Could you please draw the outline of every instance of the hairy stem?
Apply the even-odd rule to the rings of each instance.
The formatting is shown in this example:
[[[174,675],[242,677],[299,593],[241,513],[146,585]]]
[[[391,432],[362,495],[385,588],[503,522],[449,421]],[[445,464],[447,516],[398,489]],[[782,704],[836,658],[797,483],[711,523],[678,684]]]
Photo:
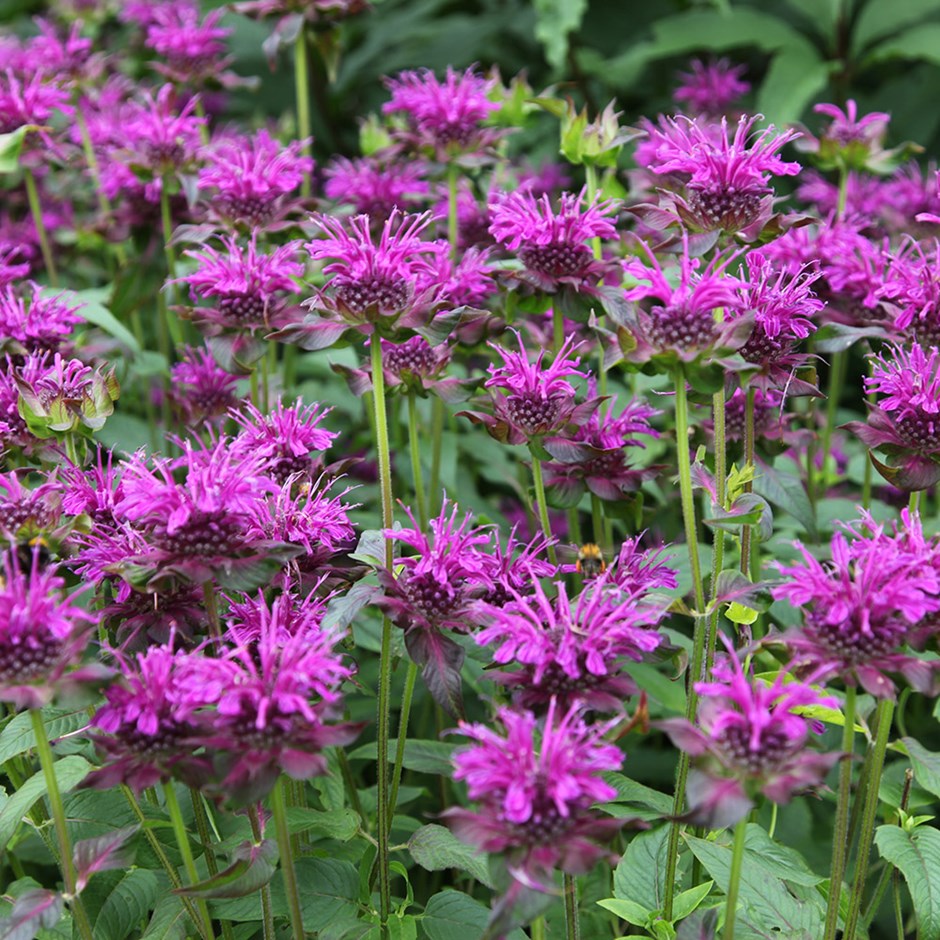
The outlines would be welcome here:
[[[304,940],[305,936],[302,919],[302,912],[294,863],[287,817],[284,789],[286,779],[283,775],[277,782],[271,792],[271,807],[274,820],[284,884],[290,912],[291,931],[293,940]]]
[[[577,883],[573,875],[566,873],[563,876],[563,886],[565,905],[566,940],[580,940],[580,927],[578,913]]]
[[[26,186],[28,203],[40,244],[41,253],[50,283],[54,287],[58,286],[58,276],[46,228],[43,221],[41,204],[34,175],[28,167],[23,166],[24,181]]]
[[[295,43],[295,55],[294,70],[298,135],[302,143],[302,153],[307,157],[311,157],[311,131],[309,85],[309,67],[306,24],[302,21]],[[311,193],[310,173],[304,172],[301,191],[302,198],[308,198]]]
[[[416,394],[413,389],[408,392],[408,415],[409,447],[414,484],[416,505],[419,523],[423,531],[426,527],[428,519],[423,477],[420,456],[420,441],[418,431]]]
[[[266,882],[260,889],[260,894],[262,910],[263,940],[276,940],[270,884]],[[262,840],[262,833],[261,822],[257,805],[251,805],[248,809],[248,815],[255,844],[260,844]]]
[[[390,820],[396,806],[402,773],[405,745],[406,747],[409,720],[418,671],[418,666],[413,662],[409,661],[405,681],[405,686],[399,718],[399,728],[396,749],[395,761],[392,772],[389,801],[390,807]]]
[[[541,461],[532,453],[532,463],[533,481],[538,515],[543,533],[548,540],[553,538],[548,512]],[[550,544],[547,550],[549,560],[552,565],[557,565],[557,558],[554,545]]]
[[[726,902],[725,922],[723,940],[733,940],[734,936],[738,894],[744,854],[746,832],[749,816],[745,816],[735,825],[731,867]]]

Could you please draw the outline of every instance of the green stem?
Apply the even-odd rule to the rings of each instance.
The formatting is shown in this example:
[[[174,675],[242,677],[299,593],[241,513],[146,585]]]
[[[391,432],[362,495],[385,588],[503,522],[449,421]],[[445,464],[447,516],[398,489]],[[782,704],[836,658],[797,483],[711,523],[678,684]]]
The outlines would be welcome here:
[[[212,846],[209,819],[201,794],[196,788],[191,787],[190,792],[196,825],[203,851],[209,876],[214,877],[218,872],[218,867]],[[227,920],[219,920],[224,940],[234,940],[234,934],[231,922]]]
[[[204,604],[208,619],[209,633],[212,638],[216,640],[221,640],[221,627],[215,587],[212,581],[206,581],[202,584]]]
[[[844,726],[842,740],[843,757],[840,772],[830,872],[830,886],[825,929],[824,940],[835,940],[840,903],[842,884],[845,870],[848,840],[849,818],[851,796],[852,758],[854,747],[856,700],[856,688],[847,687],[844,712]]]
[[[856,856],[856,867],[844,933],[844,939],[855,938],[868,871],[868,863],[872,842],[879,800],[879,791],[878,782],[881,778],[885,755],[891,730],[895,704],[892,699],[881,699],[878,704],[876,715],[877,721],[877,730],[873,753],[871,771],[871,781],[867,790],[864,811]]]
[[[715,529],[710,598],[712,609],[708,622],[704,670],[706,679],[710,675],[714,659],[720,615],[720,605],[717,600],[718,590],[718,580],[724,564],[725,534],[724,529]],[[725,392],[723,388],[713,395],[713,424],[714,430],[716,502],[720,508],[725,509],[727,469],[726,412]]]
[[[870,929],[871,923],[877,913],[890,880],[892,883],[892,892],[899,938],[903,940],[903,918],[901,910],[900,883],[899,871],[891,863],[886,863],[870,902],[862,916],[862,921],[866,930]],[[913,771],[910,767],[905,770],[905,779],[899,809],[906,812],[913,781]],[[902,824],[899,816],[898,827]]]
[[[286,778],[282,776],[277,782],[271,792],[271,807],[275,825],[283,878],[289,906],[291,929],[293,940],[304,940],[304,932],[301,906],[288,826],[284,788]]]
[[[533,479],[538,515],[543,533],[547,539],[553,539],[549,518],[541,462],[536,456],[532,453],[532,465]],[[557,565],[557,558],[554,545],[550,544],[547,551],[551,565]]]
[[[34,175],[29,167],[23,166],[23,172],[29,206],[40,244],[41,251],[50,283],[54,287],[58,286],[58,276],[52,253],[47,231],[43,221],[41,204]]]
[[[837,208],[837,219],[844,219],[847,199],[848,173],[846,166],[842,164],[839,169],[839,178]]]
[[[553,333],[553,352],[557,353],[561,348],[564,343],[564,318],[560,307],[554,306],[552,311]]]
[[[735,931],[735,925],[739,886],[744,854],[746,831],[749,817],[745,816],[735,825],[732,859],[726,903],[725,923],[723,936],[723,940],[733,940]]]
[[[262,912],[263,936],[264,940],[276,940],[270,884],[266,882],[260,889]],[[258,808],[255,804],[248,808],[248,815],[252,831],[253,839],[256,845],[260,844],[262,840],[262,832]]]
[[[298,135],[302,143],[302,153],[307,157],[311,157],[311,130],[309,88],[309,71],[306,24],[302,21],[295,43],[295,66],[294,70]],[[302,198],[308,198],[311,193],[310,174],[305,172],[303,178],[301,192]]]
[[[391,621],[385,616],[382,629],[377,708],[377,860],[379,879],[380,907],[380,930],[383,937],[387,935],[391,903],[390,870],[390,832],[394,809],[390,799],[389,769],[388,765],[392,656]],[[390,529],[393,524],[392,482],[381,343],[377,334],[373,334],[371,346],[371,359],[376,443],[378,456],[383,528]],[[385,566],[390,573],[393,568],[393,546],[390,540],[385,541]]]
[[[912,491],[909,495],[908,507],[910,514],[919,513],[921,493],[921,491]]]
[[[40,710],[30,708],[31,723],[40,764],[47,791],[47,797],[57,836],[60,858],[60,865],[63,876],[67,898],[77,928],[82,940],[93,940],[92,929],[82,901],[77,892],[76,885],[76,871],[74,865],[71,842],[68,832],[64,806],[54,768],[54,759]]]
[[[696,613],[700,614],[706,609],[698,549],[694,494],[692,488],[687,389],[684,371],[680,366],[675,373],[677,454],[683,518],[692,574]],[[679,819],[684,807],[689,767],[689,755],[682,751],[679,760],[673,808],[674,821],[671,825],[667,854],[667,863],[664,899],[664,917],[671,920],[675,888],[681,823]],[[694,684],[702,678],[705,642],[705,621],[702,616],[696,616],[693,633],[693,652],[687,687],[686,719],[693,721],[697,710],[697,695]]]
[[[848,361],[846,351],[841,351],[833,354],[827,388],[828,395],[825,425],[823,429],[822,442],[822,477],[823,487],[828,487],[830,480],[831,448],[832,436],[834,430],[841,393],[846,377]]]
[[[577,884],[574,875],[566,873],[563,876],[563,887],[565,904],[566,940],[580,940],[580,928],[578,914]]]
[[[197,118],[201,119],[199,130],[201,142],[203,146],[208,146],[210,142],[210,130],[202,98],[197,96],[194,105],[194,113]]]
[[[418,431],[416,394],[412,388],[408,394],[408,417],[409,447],[414,484],[415,498],[419,522],[422,532],[426,528],[428,520],[420,455],[420,442]]]
[[[568,538],[575,546],[580,546],[582,542],[579,514],[577,507],[568,508],[567,514],[568,530]]]
[[[170,819],[174,834],[190,883],[194,884],[198,883],[199,879],[194,859],[189,842],[189,837],[172,781],[163,785],[166,806]],[[197,899],[196,904],[200,917],[204,923],[206,936],[214,937],[211,919],[205,899]]]
[[[440,491],[441,483],[442,446],[445,412],[444,400],[435,396],[432,402],[431,430],[432,450],[432,458],[430,474],[428,509],[429,517],[435,515],[440,506],[438,501],[441,497]]]
[[[362,821],[363,825],[366,825],[363,810],[359,796],[359,791],[355,781],[349,761],[344,749],[340,747],[337,750],[337,757],[347,796],[349,799],[351,807],[355,811]]]
[[[546,928],[544,916],[540,916],[533,920],[530,927],[530,936],[531,940],[545,940],[546,934]]]
[[[402,773],[405,745],[406,747],[410,713],[418,671],[417,665],[409,661],[406,675],[405,686],[399,720],[399,726],[395,760],[392,773],[389,802],[390,806],[390,820],[396,806]]]
[[[285,391],[289,392],[294,384],[296,376],[296,363],[298,351],[296,346],[292,344],[285,344],[283,354],[283,379]]]

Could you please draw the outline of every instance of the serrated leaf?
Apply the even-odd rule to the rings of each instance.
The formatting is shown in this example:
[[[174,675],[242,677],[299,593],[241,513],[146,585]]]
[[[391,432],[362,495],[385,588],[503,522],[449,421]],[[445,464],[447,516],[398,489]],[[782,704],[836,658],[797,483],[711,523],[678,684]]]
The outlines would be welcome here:
[[[446,827],[434,824],[421,826],[408,840],[408,848],[415,862],[427,871],[435,871],[455,868],[464,872],[491,888],[486,857],[459,840]]]
[[[445,889],[432,897],[428,902],[421,923],[428,940],[480,940],[490,918],[490,910],[480,902],[457,890]],[[526,940],[526,935],[519,929],[510,932],[507,936],[507,940]]]
[[[635,803],[651,808],[661,815],[669,814],[672,810],[672,797],[629,778],[622,774],[615,772],[607,772],[602,775],[605,782],[617,789],[617,797],[607,802],[616,803],[622,802]]]
[[[940,797],[940,754],[927,750],[914,738],[906,737],[902,739],[913,767],[917,784],[934,795]]]
[[[631,901],[652,913],[663,909],[668,850],[669,825],[662,825],[656,829],[641,833],[632,839],[614,873],[614,894],[616,898]]]
[[[0,734],[0,765],[17,756],[35,747],[35,739],[32,728],[32,720],[28,712],[22,712],[11,719]],[[83,709],[61,709],[46,707],[41,713],[48,740],[53,740],[88,725],[88,712]]]
[[[769,502],[788,513],[801,524],[811,539],[815,540],[817,536],[815,514],[802,482],[798,477],[784,472],[765,464],[761,464],[753,485],[754,490]]]
[[[406,769],[429,774],[450,776],[453,771],[451,756],[458,745],[439,741],[415,739],[406,741],[402,766]],[[374,741],[354,749],[348,756],[350,760],[375,760],[378,752]],[[389,751],[388,761],[393,761],[395,757],[394,751]]]
[[[708,881],[675,895],[673,907],[673,916],[675,922],[687,917],[698,908],[708,895],[715,882]]]
[[[293,834],[314,831],[346,843],[358,833],[360,824],[360,816],[350,809],[343,809],[327,811],[316,810],[305,807],[288,807],[287,812],[288,829]]]
[[[876,829],[875,838],[880,854],[903,874],[911,895],[917,920],[919,940],[940,940],[940,830],[927,827],[920,827],[909,833],[897,826],[883,825]]]
[[[135,868],[128,871],[111,891],[101,907],[93,926],[95,940],[124,940],[134,932],[134,928],[146,917],[148,912],[156,903],[159,891],[159,883],[155,872],[141,868]]]
[[[355,915],[357,910],[356,900],[359,892],[359,875],[355,867],[348,861],[330,858],[305,858],[296,859],[295,866],[298,883],[302,886],[301,897],[303,925],[307,932],[323,931],[332,924]]]
[[[203,899],[218,898],[240,898],[254,893],[271,880],[277,867],[278,851],[276,843],[272,840],[265,839],[259,844],[247,841],[238,846],[232,855],[232,862],[215,876],[193,885],[175,889],[176,894]]]
[[[167,896],[157,903],[146,929],[140,940],[184,940],[190,933],[192,923],[180,899],[174,896]]]
[[[0,850],[6,846],[33,805],[47,793],[47,787],[42,771],[33,775],[9,799],[0,810]],[[81,756],[71,755],[54,762],[54,773],[61,793],[68,792],[80,783],[92,769],[91,764]]]

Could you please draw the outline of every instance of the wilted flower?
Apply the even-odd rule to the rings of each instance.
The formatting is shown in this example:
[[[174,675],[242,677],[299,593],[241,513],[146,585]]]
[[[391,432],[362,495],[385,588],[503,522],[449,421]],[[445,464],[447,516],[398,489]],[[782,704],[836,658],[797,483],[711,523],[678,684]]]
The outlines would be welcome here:
[[[37,548],[33,551],[28,573],[23,571],[15,550],[3,554],[3,577],[0,583],[0,701],[10,702],[18,709],[38,709],[85,682],[100,680],[110,674],[103,667],[92,665],[78,668],[90,635],[97,618],[74,603],[75,594],[66,596],[63,592],[65,581],[57,574],[54,566],[42,566]]]
[[[594,803],[612,799],[617,791],[599,775],[622,767],[623,752],[603,740],[604,724],[586,725],[576,705],[563,714],[553,701],[542,723],[531,712],[502,709],[497,713],[505,734],[481,724],[461,723],[459,731],[477,743],[454,754],[455,779],[466,781],[469,798],[480,802],[480,812],[451,807],[443,815],[458,837],[485,852],[503,854],[513,877],[528,887],[544,891],[550,890],[552,873],[558,869],[573,874],[585,874],[607,851],[603,847],[623,825],[624,819],[600,818],[590,809]]]
[[[266,226],[284,217],[293,206],[288,196],[300,187],[305,173],[311,173],[314,161],[301,153],[303,142],[293,141],[285,145],[274,139],[262,128],[249,136],[228,133],[205,149],[206,162],[199,172],[198,182],[201,190],[214,190],[208,201],[210,211],[222,220],[255,228]]]
[[[702,115],[718,117],[726,113],[731,105],[750,90],[750,83],[741,79],[748,69],[745,65],[732,65],[728,59],[723,58],[705,63],[697,59],[690,61],[691,72],[680,72],[677,77],[682,81],[673,94],[673,99],[693,116]]]
[[[807,746],[814,730],[812,721],[798,712],[810,706],[835,706],[837,702],[781,670],[769,685],[747,674],[730,644],[727,658],[715,664],[715,681],[695,683],[700,702],[695,724],[679,717],[659,722],[677,746],[697,759],[687,787],[692,818],[697,824],[715,828],[731,826],[747,814],[758,792],[778,804],[787,802],[797,793],[822,783],[827,771],[844,755],[818,752]]]
[[[565,286],[579,292],[596,293],[597,284],[611,271],[611,265],[597,260],[589,243],[593,239],[614,239],[618,236],[611,217],[620,205],[616,201],[596,199],[584,206],[585,193],[563,193],[558,211],[554,210],[549,196],[545,194],[537,198],[525,189],[495,197],[490,204],[490,231],[499,243],[517,253],[525,269],[523,276],[531,285],[543,291],[554,292]]]
[[[590,582],[574,600],[570,599],[563,581],[555,582],[556,596],[550,600],[538,580],[533,579],[532,594],[526,597],[513,593],[513,600],[500,608],[481,603],[476,610],[487,626],[474,637],[479,645],[495,644],[493,659],[497,665],[520,664],[520,669],[491,673],[491,677],[514,690],[522,707],[543,709],[556,697],[562,708],[579,700],[595,711],[614,711],[621,708],[625,699],[637,691],[635,684],[622,670],[624,660],[639,661],[662,645],[663,637],[653,628],[664,616],[666,604],[657,606],[643,598],[641,591],[630,595],[612,587],[606,573]]]
[[[940,353],[935,346],[928,352],[916,344],[908,350],[897,347],[888,355],[883,353],[872,359],[873,366],[871,375],[865,378],[866,388],[883,396],[876,405],[869,405],[870,412],[867,423],[857,421],[849,422],[845,427],[854,432],[868,447],[884,450],[889,456],[889,468],[879,465],[879,469],[894,485],[906,490],[923,490],[940,480]]]
[[[441,83],[430,70],[401,72],[396,78],[385,79],[392,99],[383,106],[383,113],[404,113],[408,124],[407,130],[392,131],[403,143],[416,150],[428,149],[437,159],[444,161],[465,153],[479,153],[490,147],[505,133],[497,129],[485,127],[484,123],[492,112],[499,110],[500,104],[491,97],[499,84],[494,77],[486,78],[479,75],[471,67],[461,74],[449,66]]]
[[[896,689],[886,673],[901,673],[914,688],[934,695],[937,662],[922,661],[901,652],[910,632],[923,618],[940,610],[940,569],[936,566],[937,548],[923,540],[919,517],[902,512],[903,528],[892,532],[865,515],[861,521],[870,534],[864,536],[849,526],[832,537],[830,562],[820,562],[797,542],[803,563],[780,567],[781,574],[790,580],[772,589],[774,596],[804,608],[803,628],[788,631],[781,637],[792,653],[794,665],[840,678],[850,684],[859,683],[870,695],[890,697]]]

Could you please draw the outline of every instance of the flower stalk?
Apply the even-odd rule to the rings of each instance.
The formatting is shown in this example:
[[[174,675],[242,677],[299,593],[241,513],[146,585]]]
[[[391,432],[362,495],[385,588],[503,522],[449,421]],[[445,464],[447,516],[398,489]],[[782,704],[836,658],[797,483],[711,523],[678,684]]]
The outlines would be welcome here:
[[[726,899],[725,923],[723,936],[724,940],[733,940],[735,932],[735,926],[739,887],[744,855],[746,831],[749,817],[745,816],[735,825],[729,884]]]
[[[553,536],[549,519],[543,473],[540,459],[532,453],[531,457],[534,489],[537,511],[541,527],[546,539],[552,539]],[[552,565],[557,565],[557,557],[553,543],[547,547],[547,554]]]
[[[271,791],[271,807],[274,820],[284,882],[290,913],[291,931],[293,940],[304,940],[305,935],[303,926],[302,913],[292,850],[290,833],[288,825],[284,790],[286,778],[282,775]]]
[[[35,178],[31,170],[24,166],[23,172],[28,202],[40,244],[41,252],[51,286],[57,287],[59,282],[56,268],[47,231],[42,216],[42,210]]]
[[[302,153],[306,158],[311,158],[311,134],[309,80],[309,60],[307,44],[308,40],[305,22],[301,22],[295,44],[295,60],[294,65],[296,104],[298,135],[302,143]],[[301,187],[302,198],[308,198],[311,193],[310,171],[304,171]]]

